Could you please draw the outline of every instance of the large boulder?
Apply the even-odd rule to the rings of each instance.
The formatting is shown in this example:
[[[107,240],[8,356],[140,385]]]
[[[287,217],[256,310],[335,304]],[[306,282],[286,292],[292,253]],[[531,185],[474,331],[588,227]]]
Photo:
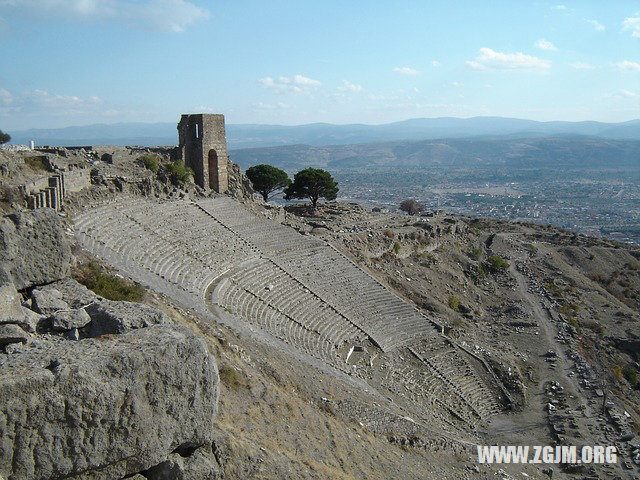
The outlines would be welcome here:
[[[13,324],[18,325],[23,329],[29,332],[35,332],[44,317],[21,305],[21,296],[12,283],[6,283],[0,286],[0,325]]]
[[[46,208],[33,211],[19,212],[5,216],[0,223],[0,266],[7,270],[15,286],[19,290],[35,286],[47,284],[67,277],[69,273],[71,257],[71,252],[57,214],[54,210]]]
[[[202,341],[186,328],[172,325],[156,325],[129,331],[121,335],[109,335],[73,342],[57,337],[27,345],[13,353],[0,355],[0,478],[29,480],[62,478],[93,479],[120,478],[138,473],[162,464],[165,470],[178,468],[175,454],[211,444],[219,390],[216,364]]]
[[[50,315],[61,310],[68,310],[70,307],[64,300],[61,292],[53,288],[41,289],[34,289],[32,293],[32,304],[35,311],[41,314]]]
[[[103,299],[102,301],[91,303],[85,309],[92,321],[80,331],[83,337],[96,337],[107,334],[120,334],[135,329],[143,328],[158,324],[166,323],[168,320],[165,314],[159,310],[142,304],[122,301],[112,301]]]

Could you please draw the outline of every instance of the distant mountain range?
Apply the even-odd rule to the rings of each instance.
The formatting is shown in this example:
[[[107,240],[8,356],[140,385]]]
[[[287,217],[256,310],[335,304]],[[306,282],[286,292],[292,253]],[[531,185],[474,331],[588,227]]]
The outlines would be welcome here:
[[[238,149],[231,152],[231,159],[243,168],[262,163],[266,163],[292,172],[305,167],[321,167],[336,171],[346,169],[398,168],[413,170],[433,166],[474,168],[493,166],[517,169],[528,168],[632,168],[640,171],[640,140],[616,140],[573,135],[534,138],[482,137],[435,140],[382,142],[376,143],[326,146],[296,145],[245,149]]]
[[[581,122],[546,122],[500,117],[476,117],[464,119],[449,117],[436,118],[421,118],[379,125],[352,124],[342,125],[319,123],[295,126],[248,124],[227,124],[227,138],[229,149],[236,149],[303,144],[313,146],[343,145],[405,140],[427,140],[487,136],[519,138],[533,138],[563,135],[584,135],[619,140],[640,140],[640,119],[621,123]],[[12,143],[26,144],[33,139],[37,145],[140,145],[144,146],[173,145],[177,142],[176,123],[115,123],[53,129],[37,129],[9,132],[12,136]]]

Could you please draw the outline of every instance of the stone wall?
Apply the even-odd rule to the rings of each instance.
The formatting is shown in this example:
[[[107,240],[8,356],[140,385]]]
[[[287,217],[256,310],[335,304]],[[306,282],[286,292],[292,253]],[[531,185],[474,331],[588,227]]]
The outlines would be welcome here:
[[[75,169],[62,173],[64,192],[69,193],[77,192],[89,187],[91,184],[90,171],[87,167],[82,169]]]
[[[73,192],[77,192],[91,185],[90,169],[86,168],[75,168],[67,171],[58,170],[47,176],[41,177],[26,184],[22,188],[27,200],[27,207],[33,209],[45,207],[52,208],[59,211],[62,208],[66,194]]]

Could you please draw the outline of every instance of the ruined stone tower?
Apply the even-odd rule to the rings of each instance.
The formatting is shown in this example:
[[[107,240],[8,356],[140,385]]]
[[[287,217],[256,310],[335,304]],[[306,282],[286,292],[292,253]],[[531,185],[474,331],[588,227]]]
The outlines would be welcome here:
[[[228,156],[226,142],[224,115],[220,114],[183,114],[178,125],[179,148],[186,165],[193,169],[195,182],[202,187],[222,193],[228,189]]]

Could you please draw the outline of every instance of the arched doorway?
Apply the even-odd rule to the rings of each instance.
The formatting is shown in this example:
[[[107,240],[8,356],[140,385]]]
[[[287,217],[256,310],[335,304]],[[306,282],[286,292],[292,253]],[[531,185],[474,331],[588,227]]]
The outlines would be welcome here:
[[[210,149],[208,155],[208,159],[209,181],[209,188],[214,190],[219,191],[219,186],[218,163],[218,157],[217,153],[214,149]]]

